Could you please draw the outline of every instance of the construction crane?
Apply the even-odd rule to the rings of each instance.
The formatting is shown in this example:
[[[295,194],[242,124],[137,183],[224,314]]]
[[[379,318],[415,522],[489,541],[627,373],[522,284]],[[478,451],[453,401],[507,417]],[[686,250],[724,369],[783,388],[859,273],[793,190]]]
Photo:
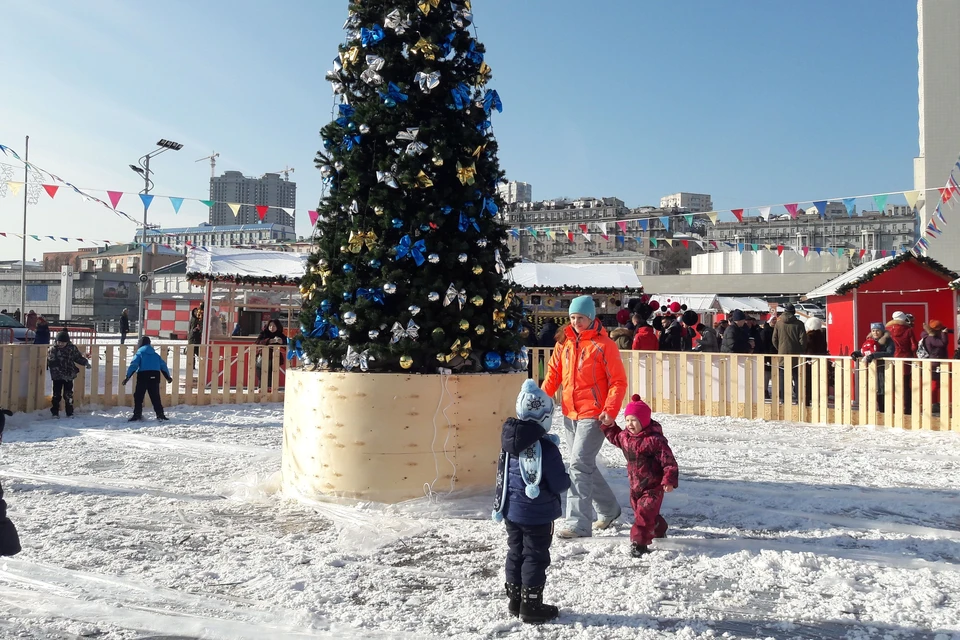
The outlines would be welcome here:
[[[294,168],[286,167],[283,169],[278,171],[270,172],[266,172],[268,173],[283,174],[284,180],[289,181],[289,174],[294,172],[295,170]]]
[[[216,160],[220,154],[214,151],[213,151],[211,155],[197,160],[194,162],[200,162],[206,160],[210,160],[211,172],[211,178],[215,178],[215,172]]]

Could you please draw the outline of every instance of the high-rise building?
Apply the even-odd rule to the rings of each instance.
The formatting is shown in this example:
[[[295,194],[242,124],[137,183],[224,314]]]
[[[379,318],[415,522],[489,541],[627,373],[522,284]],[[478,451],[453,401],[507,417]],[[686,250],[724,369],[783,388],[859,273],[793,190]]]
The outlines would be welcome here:
[[[960,2],[945,0],[918,0],[919,126],[919,155],[914,161],[914,189],[925,190],[926,203],[922,210],[922,230],[934,215],[938,194],[934,189],[945,186],[960,153],[960,94],[960,38],[956,37],[960,29]],[[931,239],[928,255],[953,270],[960,270],[960,253],[956,249],[960,242],[960,224],[940,225],[943,232],[939,238]]]
[[[708,194],[700,194],[694,193],[681,192],[664,196],[660,200],[660,209],[684,209],[690,212],[708,212],[713,210],[712,196]]]
[[[296,183],[283,178],[278,173],[268,173],[259,178],[247,177],[237,171],[226,171],[219,177],[211,177],[210,190],[210,199],[217,203],[210,210],[209,222],[213,225],[222,226],[227,225],[278,224],[294,228],[294,211],[296,207]],[[263,220],[259,218],[255,205],[265,205],[269,207]],[[235,215],[227,203],[243,204]]]
[[[524,182],[512,181],[498,186],[498,193],[506,204],[510,204],[532,202],[532,185]]]

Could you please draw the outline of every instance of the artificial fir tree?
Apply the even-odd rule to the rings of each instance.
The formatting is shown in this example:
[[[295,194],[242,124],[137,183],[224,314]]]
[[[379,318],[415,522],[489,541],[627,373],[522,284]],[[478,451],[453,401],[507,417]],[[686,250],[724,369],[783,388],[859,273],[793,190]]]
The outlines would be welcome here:
[[[487,87],[492,72],[484,59],[484,47],[471,34],[472,13],[469,0],[356,0],[350,3],[346,39],[328,75],[336,95],[334,119],[321,130],[323,148],[315,159],[327,189],[321,201],[314,235],[316,248],[301,286],[303,345],[309,360],[324,369],[434,372],[439,369],[500,371],[526,367],[521,349],[521,306],[503,275],[511,265],[505,243],[506,231],[498,220],[497,184],[502,180],[491,123],[492,112],[503,110],[498,94]]]

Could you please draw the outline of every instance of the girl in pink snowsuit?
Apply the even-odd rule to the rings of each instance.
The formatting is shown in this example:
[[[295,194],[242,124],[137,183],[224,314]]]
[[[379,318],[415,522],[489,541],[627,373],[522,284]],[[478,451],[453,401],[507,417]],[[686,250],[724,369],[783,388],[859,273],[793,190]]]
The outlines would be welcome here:
[[[660,425],[652,420],[650,407],[642,401],[639,395],[633,395],[625,410],[625,430],[614,424],[601,427],[608,441],[622,450],[627,461],[627,469],[630,486],[630,499],[635,519],[631,532],[631,554],[637,558],[649,552],[649,546],[654,538],[666,537],[667,523],[659,513],[665,492],[671,492],[678,485],[678,466]]]

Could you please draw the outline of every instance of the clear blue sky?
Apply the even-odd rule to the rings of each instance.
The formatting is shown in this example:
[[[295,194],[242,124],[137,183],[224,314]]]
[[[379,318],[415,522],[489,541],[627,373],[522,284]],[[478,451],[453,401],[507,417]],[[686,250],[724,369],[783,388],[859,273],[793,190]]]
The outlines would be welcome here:
[[[602,0],[474,0],[474,17],[506,109],[493,120],[508,178],[533,183],[535,197],[618,196],[630,206],[657,204],[661,195],[681,190],[712,193],[716,208],[735,208],[913,188],[912,159],[918,152],[916,4],[910,0],[810,0],[786,3],[763,0]],[[292,165],[298,188],[298,234],[309,234],[306,210],[316,208],[321,180],[311,161],[320,145],[318,130],[329,120],[333,96],[324,76],[343,36],[347,0],[165,0],[159,3],[118,0],[0,0],[5,35],[1,40],[0,143],[22,151],[24,135],[30,134],[33,161],[80,186],[137,192],[142,184],[128,167],[163,137],[184,143],[184,150],[154,160],[156,194],[203,198],[208,194],[209,163],[194,161],[215,151],[222,153],[217,168],[255,175]],[[30,210],[29,234],[129,240],[137,226],[63,191]],[[173,227],[205,221],[206,206],[186,202],[178,216],[164,200],[151,206],[151,222]],[[18,232],[23,198],[0,197],[0,231]],[[28,257],[76,244],[30,241]],[[0,258],[19,257],[19,241],[0,239]],[[120,207],[137,216],[142,210],[138,198],[127,196]]]

